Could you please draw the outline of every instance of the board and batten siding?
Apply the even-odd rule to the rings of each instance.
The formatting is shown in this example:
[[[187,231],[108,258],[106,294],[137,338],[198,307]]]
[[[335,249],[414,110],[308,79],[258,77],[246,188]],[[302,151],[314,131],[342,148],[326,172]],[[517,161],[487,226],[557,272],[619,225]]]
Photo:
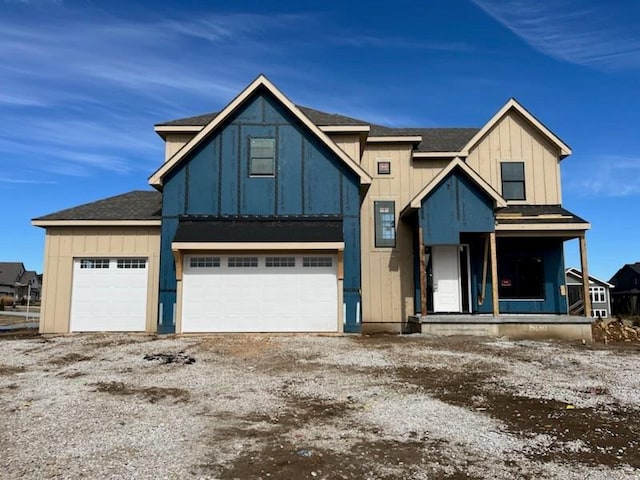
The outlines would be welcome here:
[[[363,325],[366,330],[374,331],[377,327],[373,324],[393,323],[398,326],[410,315],[414,314],[414,296],[413,231],[412,226],[400,220],[400,213],[413,197],[441,171],[450,161],[445,159],[411,159],[412,145],[408,143],[386,143],[382,144],[368,144],[362,156],[362,166],[373,178],[373,182],[361,207],[361,240],[363,252],[362,261],[362,279]],[[375,248],[374,201],[395,201],[396,231],[396,246],[392,248]],[[391,175],[377,175],[377,164],[378,160],[391,161]],[[385,330],[384,326],[380,325],[380,329]]]
[[[559,158],[559,149],[554,145],[517,112],[511,110],[483,137],[477,145],[470,150],[466,163],[484,178],[497,192],[502,193],[500,163],[504,161],[524,161],[526,199],[522,201],[512,201],[508,203],[521,204],[555,205],[562,204]]]
[[[160,228],[139,226],[123,227],[47,227],[45,239],[45,254],[43,295],[40,319],[40,333],[47,334],[68,333],[70,329],[71,300],[73,281],[73,266],[74,258],[96,257],[107,258],[145,257],[148,262],[148,275],[146,332],[155,332],[157,315],[160,241]]]

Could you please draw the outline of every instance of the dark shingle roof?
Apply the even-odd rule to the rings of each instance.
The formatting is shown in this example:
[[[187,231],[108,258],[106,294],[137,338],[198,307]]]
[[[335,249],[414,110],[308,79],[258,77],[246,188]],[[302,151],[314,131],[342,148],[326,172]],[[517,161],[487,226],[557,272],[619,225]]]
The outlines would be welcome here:
[[[370,126],[370,136],[422,136],[422,141],[416,146],[416,151],[433,152],[450,152],[459,150],[480,130],[476,128],[396,128],[377,125],[361,120],[337,114],[323,112],[308,107],[297,106],[316,126]],[[205,126],[214,119],[218,112],[214,112],[206,114],[160,123],[155,126]]]
[[[588,222],[558,205],[510,205],[498,211],[498,222],[501,224],[517,224],[528,223],[532,224],[541,223],[588,223]],[[532,217],[540,217],[538,218],[530,218]]]
[[[19,281],[22,274],[24,274],[24,267],[23,263],[19,262],[0,262],[0,285],[7,285],[14,286],[15,282]]]
[[[162,193],[155,191],[134,191],[63,210],[33,219],[37,221],[42,220],[159,220],[161,216],[161,205]]]

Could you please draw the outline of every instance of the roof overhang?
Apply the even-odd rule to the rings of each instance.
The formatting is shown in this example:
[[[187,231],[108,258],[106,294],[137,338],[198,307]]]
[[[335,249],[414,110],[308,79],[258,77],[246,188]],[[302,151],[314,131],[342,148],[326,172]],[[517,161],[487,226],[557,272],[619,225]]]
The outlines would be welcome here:
[[[174,242],[170,245],[173,251],[263,251],[275,250],[284,251],[305,251],[320,250],[343,251],[345,246],[344,242]]]
[[[468,156],[469,152],[505,115],[510,110],[515,110],[540,132],[559,149],[561,159],[566,157],[572,154],[571,148],[566,144],[542,123],[529,112],[513,98],[511,98],[467,143],[460,151],[460,156]]]
[[[610,284],[610,283],[593,276],[594,275],[589,275],[589,282],[594,284],[598,283],[613,289],[614,285]],[[566,269],[565,273],[572,276],[576,279],[582,280],[582,272],[573,267],[569,267],[571,268]]]
[[[205,127],[196,125],[188,126],[174,126],[176,125],[168,126],[156,125],[153,130],[165,140],[167,134],[172,134],[170,133],[179,134],[189,134],[196,133],[202,130]]]
[[[370,130],[370,126],[366,125],[362,126],[351,126],[337,125],[335,126],[329,125],[325,126],[319,126],[320,130],[326,133],[368,133]]]
[[[497,192],[478,174],[468,165],[457,156],[417,194],[402,211],[401,215],[407,214],[409,210],[421,209],[423,199],[439,185],[454,169],[459,168],[468,176],[489,196],[495,201],[495,207],[506,207],[507,203],[501,195]]]
[[[422,140],[422,136],[411,135],[413,136],[371,136],[367,138],[367,143],[420,143]]]
[[[514,223],[502,224],[498,221],[496,227],[496,231],[506,232],[507,231],[551,231],[555,230],[562,231],[585,231],[591,228],[591,223]]]
[[[352,159],[340,148],[292,102],[272,83],[264,75],[260,75],[221,111],[188,142],[149,177],[149,184],[158,189],[162,189],[164,176],[179,164],[189,153],[193,151],[254,93],[260,88],[265,88],[279,101],[333,153],[349,167],[360,179],[361,185],[370,185],[373,179],[356,161]]]
[[[161,226],[161,219],[155,220],[36,220],[31,220],[31,225],[39,227],[85,227],[108,226],[124,226],[128,227],[151,226]]]
[[[449,158],[462,157],[465,155],[461,155],[461,152],[415,152],[415,150],[412,154],[413,158]]]

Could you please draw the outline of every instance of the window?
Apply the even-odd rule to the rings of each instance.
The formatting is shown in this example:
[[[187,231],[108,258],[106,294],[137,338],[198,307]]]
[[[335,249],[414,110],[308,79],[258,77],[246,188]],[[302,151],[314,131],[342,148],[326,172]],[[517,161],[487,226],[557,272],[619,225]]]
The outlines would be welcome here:
[[[593,310],[592,311],[592,317],[595,318],[607,318],[607,311],[603,309],[595,309]]]
[[[501,162],[502,194],[503,198],[507,200],[525,200],[524,164],[523,162]]]
[[[228,257],[228,267],[232,268],[245,267],[258,267],[258,257]]]
[[[375,247],[395,247],[395,205],[393,201],[379,201],[374,202],[375,226]]]
[[[80,269],[109,269],[109,259],[82,259],[80,265]]]
[[[203,268],[220,267],[220,257],[191,257],[189,265],[193,268]]]
[[[385,161],[378,161],[377,164],[377,169],[378,175],[390,175],[391,173],[391,162],[387,160],[383,160]]]
[[[295,257],[265,257],[265,266],[270,268],[275,267],[295,267]]]
[[[142,269],[146,268],[146,259],[142,258],[129,258],[125,259],[117,259],[117,269]]]
[[[504,255],[498,259],[499,288],[499,299],[525,299],[544,300],[544,267],[542,258],[540,257],[525,255]]]
[[[589,287],[591,302],[594,303],[602,303],[606,302],[605,292],[605,288],[603,287]]]
[[[332,257],[328,257],[324,256],[325,257],[303,257],[303,267],[311,268],[322,267],[332,267],[333,263],[332,261]]]
[[[250,176],[275,176],[275,138],[250,138],[250,164],[249,169]]]

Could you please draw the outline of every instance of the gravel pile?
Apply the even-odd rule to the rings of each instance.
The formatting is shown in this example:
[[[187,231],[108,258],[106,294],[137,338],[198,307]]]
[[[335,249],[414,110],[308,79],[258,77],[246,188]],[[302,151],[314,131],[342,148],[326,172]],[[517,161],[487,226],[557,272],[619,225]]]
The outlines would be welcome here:
[[[520,431],[513,422],[491,410],[490,398],[497,391],[519,397],[563,402],[601,414],[617,404],[629,410],[636,419],[640,403],[637,356],[613,350],[600,351],[555,343],[531,342],[433,341],[421,336],[376,338],[304,336],[229,336],[166,338],[120,335],[89,335],[0,341],[0,478],[138,478],[142,479],[239,478],[440,478],[445,476],[508,479],[521,476],[564,479],[634,479],[640,476],[640,459],[622,454],[608,463],[588,459],[595,449],[588,438],[563,438],[546,430]],[[454,376],[463,374],[476,390],[458,392]]]

